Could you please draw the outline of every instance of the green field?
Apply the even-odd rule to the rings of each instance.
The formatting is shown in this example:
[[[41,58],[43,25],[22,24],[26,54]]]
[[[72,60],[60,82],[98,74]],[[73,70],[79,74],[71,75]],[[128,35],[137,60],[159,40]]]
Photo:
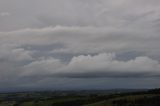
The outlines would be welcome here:
[[[88,92],[83,94],[83,91],[79,93],[75,92],[64,93],[64,92],[59,93],[55,92],[30,92],[12,93],[1,93],[0,96],[0,106],[160,106],[160,90],[158,89],[154,90],[153,90],[129,93],[120,93],[106,94],[106,92],[103,96],[102,93],[91,94],[88,90]]]

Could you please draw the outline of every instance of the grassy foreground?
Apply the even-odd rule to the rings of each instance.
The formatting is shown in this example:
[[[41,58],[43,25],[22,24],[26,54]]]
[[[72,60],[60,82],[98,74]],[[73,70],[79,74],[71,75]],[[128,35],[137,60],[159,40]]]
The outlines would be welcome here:
[[[86,91],[83,95],[83,91],[81,92],[68,92],[70,93],[62,92],[58,92],[60,93],[54,92],[30,92],[12,93],[1,93],[0,96],[0,106],[160,106],[160,89],[157,89],[153,90],[129,93],[115,93],[111,94],[101,93],[91,94],[88,90],[87,94]]]

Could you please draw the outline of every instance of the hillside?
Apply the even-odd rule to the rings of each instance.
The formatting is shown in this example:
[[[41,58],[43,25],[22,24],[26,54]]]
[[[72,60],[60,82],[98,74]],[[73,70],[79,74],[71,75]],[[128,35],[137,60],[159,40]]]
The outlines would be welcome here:
[[[108,99],[98,102],[92,104],[84,105],[85,106],[160,106],[160,89],[154,89],[156,90],[152,90],[145,92],[141,92],[126,94],[122,94],[118,95],[115,97]]]

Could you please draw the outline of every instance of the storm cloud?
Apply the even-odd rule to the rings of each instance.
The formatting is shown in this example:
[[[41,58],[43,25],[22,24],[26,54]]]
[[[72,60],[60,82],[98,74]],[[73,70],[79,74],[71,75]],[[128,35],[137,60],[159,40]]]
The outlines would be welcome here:
[[[3,85],[0,90],[13,88],[17,89],[41,88],[45,85],[48,88],[54,88],[56,89],[61,88],[72,89],[73,88],[88,89],[90,84],[93,89],[99,86],[100,88],[133,87],[137,84],[139,88],[148,87],[159,87],[160,75],[160,6],[160,2],[156,0],[87,0],[20,0],[16,0],[12,1],[8,0],[2,0],[0,3],[0,85]],[[116,79],[120,80],[121,84],[117,83]],[[111,83],[103,86],[106,82]],[[75,86],[70,84],[71,81]],[[107,87],[111,84],[111,87]]]

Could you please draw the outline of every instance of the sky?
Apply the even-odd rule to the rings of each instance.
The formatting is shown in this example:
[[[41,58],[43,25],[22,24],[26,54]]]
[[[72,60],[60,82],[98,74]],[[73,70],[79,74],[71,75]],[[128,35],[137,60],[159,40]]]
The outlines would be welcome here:
[[[59,90],[94,89],[104,89],[127,88],[155,88],[160,87],[160,0],[0,0],[0,91],[41,90]]]

